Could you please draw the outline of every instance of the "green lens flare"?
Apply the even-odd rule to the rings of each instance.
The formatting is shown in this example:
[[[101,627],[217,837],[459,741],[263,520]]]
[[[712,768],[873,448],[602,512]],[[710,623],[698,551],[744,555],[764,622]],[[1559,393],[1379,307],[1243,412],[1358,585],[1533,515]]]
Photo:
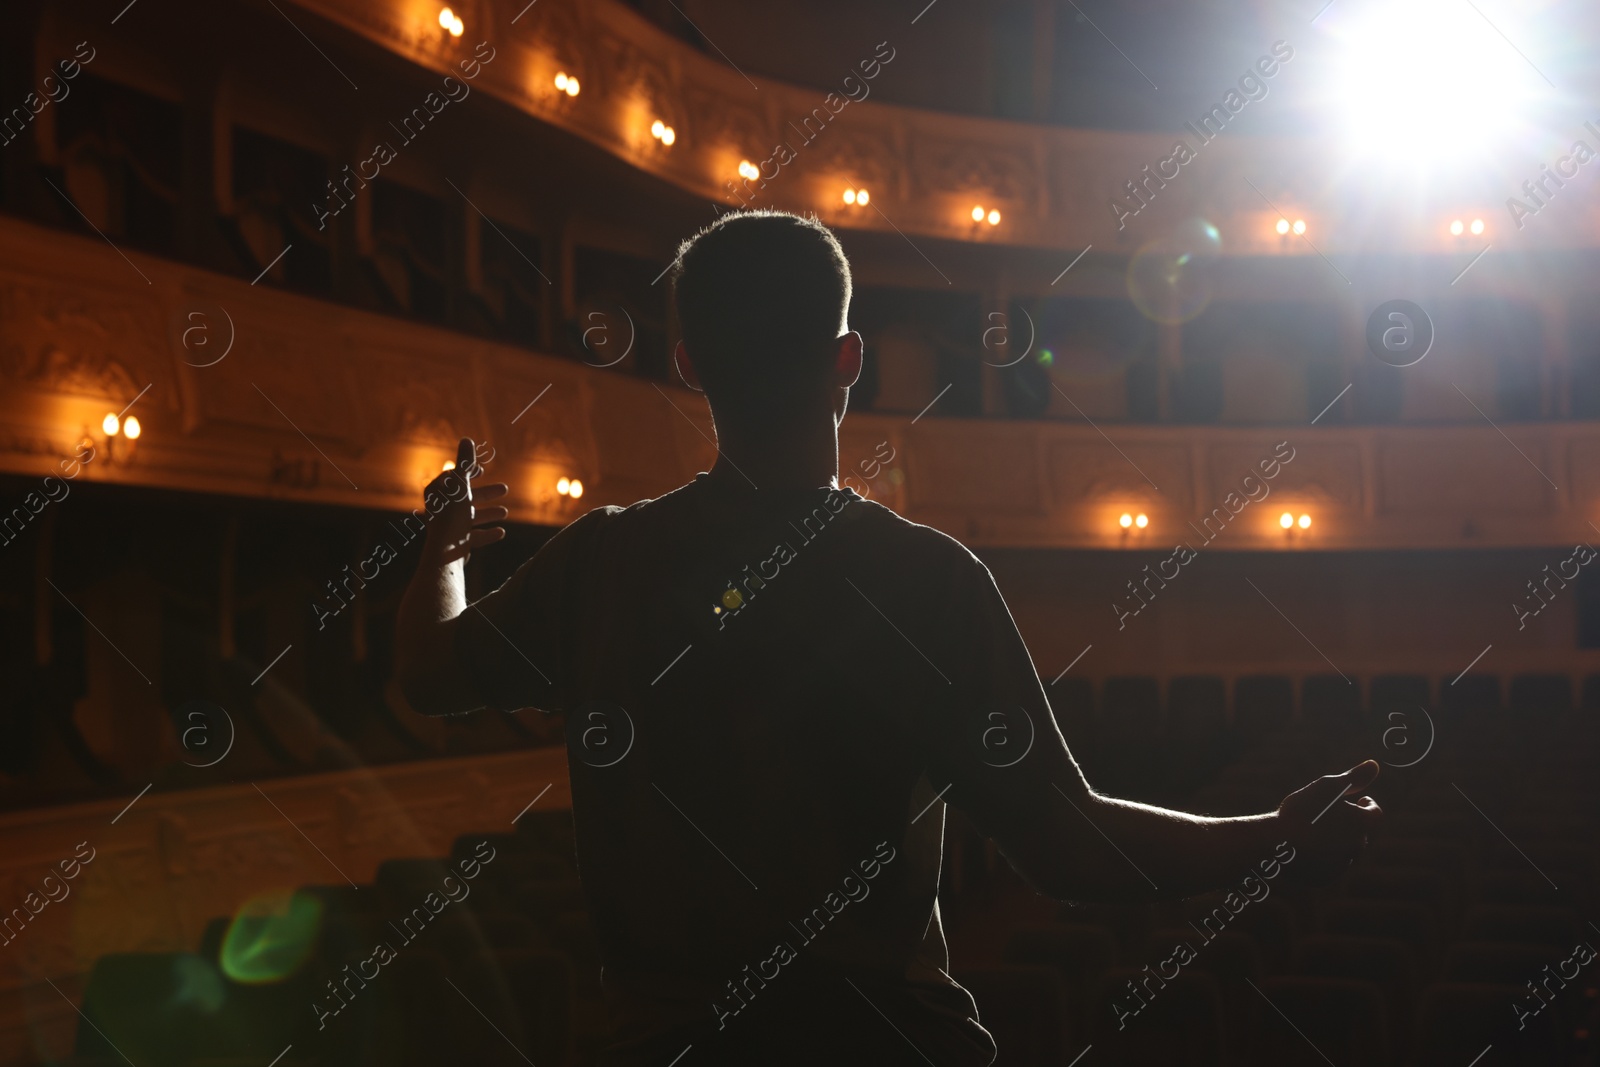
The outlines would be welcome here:
[[[314,896],[285,890],[254,896],[241,905],[224,938],[219,960],[222,972],[234,981],[245,984],[258,984],[278,981],[290,976],[304,964],[314,949],[321,924],[323,908],[321,901]]]

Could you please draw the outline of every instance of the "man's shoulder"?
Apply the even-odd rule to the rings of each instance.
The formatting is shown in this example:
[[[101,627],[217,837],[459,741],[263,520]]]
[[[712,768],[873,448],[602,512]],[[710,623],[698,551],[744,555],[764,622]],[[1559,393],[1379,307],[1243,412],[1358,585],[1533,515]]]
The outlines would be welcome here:
[[[884,505],[864,498],[853,506],[861,508],[862,518],[860,524],[863,534],[896,558],[911,566],[921,568],[933,567],[955,570],[977,569],[988,572],[981,561],[958,539],[934,527],[912,521]]]

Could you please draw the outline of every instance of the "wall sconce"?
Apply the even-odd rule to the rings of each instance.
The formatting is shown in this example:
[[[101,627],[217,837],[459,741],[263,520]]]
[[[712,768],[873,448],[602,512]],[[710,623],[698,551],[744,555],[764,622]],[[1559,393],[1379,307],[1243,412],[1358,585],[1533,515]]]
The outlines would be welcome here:
[[[102,418],[101,429],[103,444],[108,463],[120,459],[131,462],[136,449],[136,443],[142,434],[142,425],[136,416],[128,416],[124,419],[119,418],[118,414],[109,412]],[[90,435],[85,431],[85,439],[90,439]]]
[[[996,209],[985,210],[981,205],[974,205],[971,211],[971,219],[976,223],[987,221],[990,226],[998,225],[1002,217],[1000,212]]]
[[[557,91],[565,94],[570,97],[576,97],[580,91],[580,84],[578,78],[568,75],[563,71],[556,74],[554,80],[554,86]]]
[[[1279,517],[1279,525],[1284,530],[1286,538],[1294,537],[1296,528],[1301,531],[1308,531],[1312,524],[1312,517],[1306,513],[1302,513],[1297,517],[1291,512],[1285,511]]]
[[[843,191],[843,201],[846,205],[857,206],[865,206],[869,203],[870,195],[866,189],[859,189],[848,187]]]
[[[556,490],[559,495],[575,500],[581,498],[584,492],[584,487],[581,480],[575,478],[561,477],[556,484]]]
[[[652,136],[665,146],[670,147],[675,143],[676,137],[675,131],[672,127],[667,125],[660,119],[656,119],[652,124],[650,131]]]
[[[451,37],[460,38],[464,32],[464,22],[448,6],[441,10],[438,18],[439,24]]]
[[[1136,535],[1136,531],[1142,531],[1149,525],[1149,519],[1146,513],[1123,512],[1119,517],[1118,524],[1121,529],[1122,537],[1125,542],[1130,537]]]
[[[1452,236],[1461,237],[1469,227],[1460,219],[1455,219],[1450,225],[1449,229]],[[1474,218],[1470,224],[1470,232],[1475,236],[1480,236],[1485,232],[1486,224],[1482,218]]]
[[[757,166],[747,159],[742,159],[739,164],[737,170],[740,177],[746,180],[754,181],[760,178],[760,172]]]

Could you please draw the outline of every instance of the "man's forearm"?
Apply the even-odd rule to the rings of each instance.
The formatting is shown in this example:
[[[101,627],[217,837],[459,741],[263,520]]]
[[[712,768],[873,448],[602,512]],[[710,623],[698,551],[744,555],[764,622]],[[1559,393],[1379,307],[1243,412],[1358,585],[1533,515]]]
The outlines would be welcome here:
[[[415,709],[426,714],[441,714],[468,709],[459,706],[466,691],[463,679],[449,676],[459,672],[449,651],[450,623],[467,609],[463,563],[460,559],[447,563],[440,562],[436,547],[425,542],[421,561],[403,596],[397,619],[397,674],[405,696]]]
[[[1275,813],[1223,818],[1194,815],[1091,793],[1074,802],[1097,831],[1103,855],[1100,862],[1085,863],[1099,899],[1124,900],[1131,896],[1147,899],[1178,899],[1234,885],[1265,861],[1274,860],[1276,846],[1285,838]],[[1086,840],[1086,847],[1093,850],[1095,842]]]

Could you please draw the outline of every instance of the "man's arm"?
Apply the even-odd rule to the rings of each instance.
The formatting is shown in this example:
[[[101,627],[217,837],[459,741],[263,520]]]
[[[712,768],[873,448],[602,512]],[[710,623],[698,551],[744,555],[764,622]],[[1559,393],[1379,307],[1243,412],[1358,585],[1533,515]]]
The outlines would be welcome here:
[[[1139,899],[1176,899],[1234,885],[1265,863],[1285,864],[1278,852],[1295,857],[1284,867],[1294,881],[1327,881],[1349,867],[1382,813],[1372,798],[1361,795],[1376,777],[1379,765],[1369,760],[1342,774],[1320,778],[1285,798],[1275,811],[1229,818],[1201,816],[1102,795],[1092,790],[1061,734],[1024,641],[988,569],[964,548],[955,553],[941,540],[932,566],[948,566],[952,581],[922,613],[927,620],[926,640],[949,683],[928,707],[923,723],[930,756],[929,775],[936,789],[949,783],[948,801],[968,813],[1022,875],[1040,891],[1061,900],[1120,902]],[[1027,738],[1022,757],[1001,759],[994,738]]]
[[[455,468],[436,477],[424,491],[424,501],[430,515],[418,568],[406,590],[398,614],[396,637],[396,676],[406,700],[414,710],[427,715],[449,715],[474,710],[483,705],[453,649],[458,617],[467,609],[464,574],[465,563],[471,551],[504,538],[505,529],[488,525],[505,519],[508,513],[504,506],[477,507],[480,503],[504,498],[509,488],[501,483],[472,487],[471,478],[479,473],[473,441],[464,437],[459,446]]]
[[[1378,775],[1378,763],[1369,760],[1343,773],[1320,778],[1288,796],[1274,812],[1227,818],[1201,816],[1096,794],[1079,773],[1053,785],[1057,811],[1011,829],[999,843],[1010,861],[1038,888],[1057,899],[1108,902],[1136,899],[1177,899],[1237,885],[1247,875],[1282,866],[1293,881],[1321,883],[1337,877],[1363,849],[1367,834],[1374,830],[1382,813],[1371,797],[1361,795]]]

